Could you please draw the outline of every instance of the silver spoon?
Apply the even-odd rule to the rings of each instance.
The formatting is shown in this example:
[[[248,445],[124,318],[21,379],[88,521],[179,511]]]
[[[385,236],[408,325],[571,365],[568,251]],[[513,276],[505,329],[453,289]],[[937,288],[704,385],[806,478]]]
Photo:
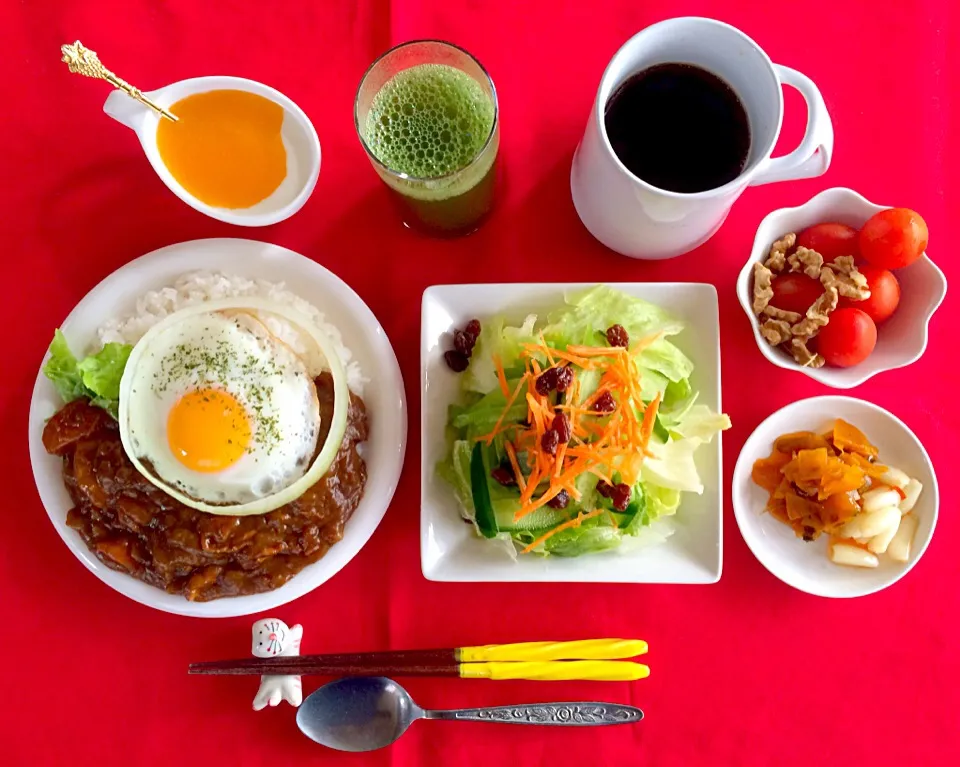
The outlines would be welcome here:
[[[326,684],[307,697],[297,711],[297,724],[301,731],[311,739],[325,746],[342,751],[359,752],[374,750],[393,744],[417,718],[563,726],[589,726],[636,723],[642,719],[644,713],[636,707],[618,704],[593,702],[549,703],[438,711],[424,710],[415,703],[405,689],[392,680],[384,677],[348,677]]]

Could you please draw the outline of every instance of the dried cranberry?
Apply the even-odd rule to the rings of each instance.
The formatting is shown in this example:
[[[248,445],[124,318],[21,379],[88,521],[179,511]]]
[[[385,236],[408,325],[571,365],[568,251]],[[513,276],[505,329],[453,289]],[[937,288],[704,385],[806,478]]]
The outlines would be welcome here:
[[[619,483],[612,487],[611,499],[613,507],[620,512],[625,511],[629,505],[631,497],[631,491],[630,487],[623,483]]]
[[[546,505],[552,508],[559,509],[565,509],[569,503],[569,495],[566,490],[560,490],[560,492],[549,501],[548,501]]]
[[[444,353],[444,356],[446,363],[454,372],[462,372],[467,369],[469,362],[468,357],[460,351],[450,350]]]
[[[465,332],[457,329],[454,333],[454,346],[456,350],[467,357],[471,356],[476,339],[470,336]]]
[[[554,417],[552,423],[552,430],[556,431],[561,444],[565,444],[569,442],[571,438],[571,426],[567,417],[562,413],[557,413]]]
[[[557,368],[551,367],[538,376],[536,380],[535,387],[538,394],[545,395],[549,394],[557,385]]]
[[[478,319],[471,319],[464,328],[464,332],[469,336],[475,340],[478,338],[481,332],[481,325]]]
[[[499,467],[491,470],[491,477],[503,486],[512,486],[516,484],[516,480],[512,472],[503,467]]]
[[[566,391],[573,382],[574,378],[574,374],[572,370],[568,365],[557,369],[556,378],[556,388],[558,392]]]
[[[629,337],[627,332],[623,326],[619,324],[615,324],[606,330],[606,337],[610,346],[627,348],[629,344]]]
[[[599,480],[596,486],[597,492],[603,497],[607,498],[611,498],[613,493],[613,485],[603,480]]]
[[[609,392],[603,392],[595,401],[592,407],[593,411],[601,413],[612,413],[616,408],[616,402],[611,393]]]
[[[547,453],[554,456],[560,444],[560,437],[557,431],[551,428],[551,429],[546,430],[541,438],[541,448]]]

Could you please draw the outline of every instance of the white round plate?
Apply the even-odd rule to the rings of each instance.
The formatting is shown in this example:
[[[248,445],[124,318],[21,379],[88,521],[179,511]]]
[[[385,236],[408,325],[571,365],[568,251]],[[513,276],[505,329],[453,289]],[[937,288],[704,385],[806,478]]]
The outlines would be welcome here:
[[[789,585],[815,595],[830,597],[857,597],[877,592],[893,584],[909,572],[924,553],[932,537],[938,516],[939,500],[937,481],[930,458],[921,443],[908,427],[894,415],[875,404],[845,396],[822,396],[795,402],[776,412],[760,424],[744,445],[737,462],[732,481],[732,497],[735,515],[743,538],[758,560],[774,575]],[[764,511],[768,493],[752,481],[751,472],[755,460],[770,455],[775,438],[790,432],[827,430],[838,417],[858,427],[879,449],[879,462],[899,468],[922,483],[923,491],[913,511],[919,522],[907,564],[896,563],[881,554],[879,568],[867,569],[835,565],[827,557],[827,536],[808,543],[796,537],[793,530]]]
[[[112,273],[84,297],[60,326],[74,350],[80,351],[95,344],[97,328],[110,316],[132,314],[138,297],[148,291],[172,284],[182,274],[197,269],[214,270],[281,283],[323,311],[328,321],[337,327],[368,380],[363,393],[370,419],[370,435],[363,452],[368,472],[367,485],[359,506],[345,526],[344,537],[317,562],[305,568],[282,587],[266,593],[194,603],[106,567],[88,549],[77,533],[65,525],[66,514],[72,505],[63,483],[61,459],[47,454],[40,440],[44,423],[63,403],[42,373],[37,376],[29,416],[29,443],[32,466],[40,497],[58,533],[76,557],[105,584],[133,600],[170,613],[202,617],[230,617],[252,614],[278,607],[308,593],[328,580],[352,559],[373,534],[393,497],[400,475],[406,443],[407,423],[404,389],[397,358],[387,336],[372,312],[354,291],[330,271],[302,255],[275,245],[249,240],[224,238],[181,242],[144,255]]]

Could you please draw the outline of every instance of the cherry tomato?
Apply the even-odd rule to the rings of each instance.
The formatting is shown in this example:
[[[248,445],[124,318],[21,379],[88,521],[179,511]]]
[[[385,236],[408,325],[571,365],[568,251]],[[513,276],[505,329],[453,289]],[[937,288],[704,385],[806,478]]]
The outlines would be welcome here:
[[[807,308],[816,301],[823,291],[823,287],[819,281],[801,273],[789,273],[779,275],[772,280],[771,284],[774,294],[770,304],[777,308],[802,314],[806,312]]]
[[[891,271],[867,264],[858,267],[859,271],[866,277],[871,296],[865,300],[859,301],[847,298],[841,298],[838,305],[842,307],[854,308],[862,310],[877,324],[881,323],[894,313],[900,300],[900,285]]]
[[[796,244],[817,251],[823,257],[825,262],[832,262],[836,257],[851,255],[855,258],[859,255],[858,230],[844,224],[832,222],[817,224],[806,229],[799,234]]]
[[[839,308],[830,314],[828,324],[821,329],[816,339],[817,350],[825,359],[827,364],[838,367],[847,367],[858,364],[868,357],[876,345],[877,335],[876,325],[869,315],[859,309],[849,308]]]
[[[877,213],[866,222],[859,235],[859,244],[862,257],[871,264],[886,269],[896,269],[905,267],[917,260],[924,253],[928,240],[928,228],[922,217],[914,211],[904,208],[892,208]]]

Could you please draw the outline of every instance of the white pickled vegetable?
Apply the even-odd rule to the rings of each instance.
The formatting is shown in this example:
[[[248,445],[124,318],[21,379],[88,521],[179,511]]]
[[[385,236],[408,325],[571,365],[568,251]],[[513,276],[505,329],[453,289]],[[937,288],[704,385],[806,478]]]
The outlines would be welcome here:
[[[900,514],[899,509],[894,505],[871,512],[862,512],[845,523],[841,528],[839,532],[840,537],[859,539],[870,539],[882,533],[895,523]]]
[[[904,489],[910,481],[910,477],[904,472],[892,466],[888,466],[884,474],[880,476],[880,481],[892,487]]]
[[[869,568],[876,568],[879,563],[878,558],[870,552],[858,547],[847,544],[834,544],[830,550],[830,557],[833,562],[840,565]]]
[[[902,518],[896,518],[893,522],[887,529],[870,539],[868,545],[868,549],[875,554],[884,554],[888,549],[889,545],[896,534],[900,526]]]
[[[923,487],[921,483],[915,479],[910,479],[907,485],[903,489],[905,497],[900,501],[899,506],[901,513],[906,514],[913,509],[922,491]]]
[[[881,486],[870,490],[863,494],[862,499],[862,507],[864,512],[873,512],[891,506],[897,506],[901,500],[900,494],[896,490],[885,486]]]
[[[913,539],[915,535],[918,525],[918,519],[910,514],[906,514],[902,519],[897,533],[891,541],[886,552],[889,557],[894,561],[902,563],[906,563],[910,557]]]

